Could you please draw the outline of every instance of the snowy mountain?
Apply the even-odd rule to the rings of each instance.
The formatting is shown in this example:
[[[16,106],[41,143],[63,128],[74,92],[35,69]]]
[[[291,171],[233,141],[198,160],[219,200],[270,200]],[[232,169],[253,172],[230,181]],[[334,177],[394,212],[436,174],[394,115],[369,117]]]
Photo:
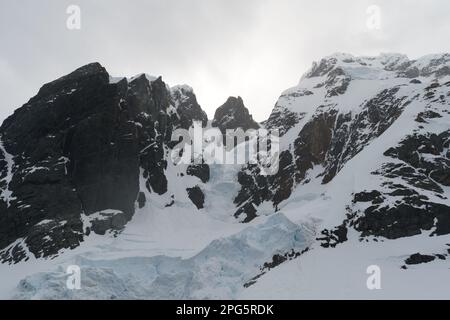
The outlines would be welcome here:
[[[231,97],[217,111],[211,123],[198,104],[193,89],[186,85],[169,88],[161,79],[143,74],[132,78],[112,78],[100,64],[90,64],[42,87],[38,94],[6,120],[0,128],[0,271],[3,284],[0,297],[64,299],[95,298],[107,299],[242,298],[448,298],[450,239],[450,54],[432,55],[415,60],[399,54],[385,54],[375,57],[357,57],[347,54],[334,54],[315,63],[296,86],[282,93],[264,127],[280,131],[279,171],[274,175],[263,175],[256,165],[175,165],[168,158],[174,145],[170,134],[177,128],[188,128],[197,120],[205,127],[256,129],[261,126],[255,122],[241,99]],[[65,287],[66,267],[75,264],[82,269],[82,290],[72,291]],[[379,266],[382,276],[382,290],[368,290],[366,268],[372,265]]]

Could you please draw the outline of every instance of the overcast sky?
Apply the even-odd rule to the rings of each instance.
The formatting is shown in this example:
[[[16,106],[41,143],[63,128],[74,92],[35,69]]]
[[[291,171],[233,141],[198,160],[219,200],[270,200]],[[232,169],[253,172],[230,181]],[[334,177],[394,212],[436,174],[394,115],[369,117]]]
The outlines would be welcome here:
[[[108,0],[0,0],[0,122],[25,102],[45,83],[55,79],[87,63],[98,61],[114,76],[131,76],[142,72],[161,76],[170,85],[187,84],[193,87],[202,106],[211,118],[216,110],[230,95],[241,95],[256,120],[261,121],[266,119],[281,92],[297,84],[301,76],[310,66],[312,62],[335,52],[347,52],[359,55],[376,55],[382,52],[401,52],[413,58],[430,53],[450,52],[450,1],[446,0],[326,0],[303,1],[299,0]],[[70,30],[66,27],[67,7],[73,3],[81,8],[81,30]],[[368,28],[366,9],[371,5],[378,5],[381,11],[380,30]]]

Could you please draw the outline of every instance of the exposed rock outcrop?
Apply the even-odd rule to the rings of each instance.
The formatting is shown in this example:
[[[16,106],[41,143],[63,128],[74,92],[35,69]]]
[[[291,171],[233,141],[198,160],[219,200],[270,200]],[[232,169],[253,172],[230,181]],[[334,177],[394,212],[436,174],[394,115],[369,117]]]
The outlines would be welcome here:
[[[212,124],[213,127],[218,127],[224,134],[227,129],[235,129],[240,128],[245,131],[249,129],[257,129],[260,127],[258,123],[254,121],[248,110],[244,105],[243,101],[241,97],[229,97],[225,103],[216,110]]]
[[[280,130],[284,147],[280,154],[280,169],[275,176],[262,176],[256,166],[246,166],[239,175],[240,190],[235,200],[238,209],[235,214],[245,222],[252,221],[258,214],[258,207],[265,202],[271,202],[275,213],[283,201],[288,199],[297,185],[320,179],[323,184],[329,183],[345,166],[352,159],[373,141],[385,133],[411,104],[422,105],[422,111],[416,116],[416,121],[425,125],[434,121],[446,121],[443,117],[448,111],[448,86],[439,81],[444,75],[450,60],[448,55],[424,57],[415,62],[402,55],[382,55],[378,57],[357,57],[338,53],[313,65],[297,87],[284,91],[264,127]],[[365,236],[373,235],[394,238],[417,234],[424,230],[435,228],[434,234],[448,233],[448,205],[428,199],[414,187],[433,192],[444,199],[442,186],[448,186],[449,168],[448,152],[449,130],[437,134],[413,135],[406,139],[397,147],[390,149],[384,154],[405,162],[388,163],[377,173],[388,179],[400,177],[411,186],[403,186],[387,180],[380,190],[388,187],[389,196],[404,196],[403,202],[394,207],[386,206],[384,192],[374,190],[368,195],[378,193],[372,200],[374,205],[364,209],[366,214],[350,214],[350,219],[336,230],[353,226]],[[366,83],[375,83],[380,89],[370,90],[370,96],[360,96],[360,90],[369,90],[364,87]],[[354,204],[363,202],[365,190],[355,194]],[[413,76],[429,77],[427,81],[410,81]],[[327,237],[336,237],[331,230]]]
[[[167,190],[167,179],[165,173],[167,165],[166,156],[173,129],[190,125],[193,120],[207,121],[206,115],[198,105],[192,92],[181,88],[170,92],[161,78],[151,78],[143,74],[134,78],[111,82],[108,72],[97,62],[78,69],[70,74],[43,86],[38,93],[6,120],[0,128],[1,145],[0,158],[0,248],[2,260],[14,262],[24,258],[23,252],[28,250],[38,258],[57,254],[62,248],[74,248],[92,231],[101,235],[111,231],[120,231],[132,217],[136,207],[142,207],[146,204],[145,194],[140,189],[140,179],[143,179],[149,193],[164,194]],[[178,114],[173,105],[173,96],[177,99]],[[206,179],[208,174],[202,173],[201,178]]]
[[[208,118],[206,112],[204,112],[198,103],[196,96],[192,88],[186,85],[176,86],[171,88],[171,94],[174,105],[180,118],[180,126],[185,129],[187,129],[193,125],[193,121],[197,121],[201,122],[203,127],[207,126]]]

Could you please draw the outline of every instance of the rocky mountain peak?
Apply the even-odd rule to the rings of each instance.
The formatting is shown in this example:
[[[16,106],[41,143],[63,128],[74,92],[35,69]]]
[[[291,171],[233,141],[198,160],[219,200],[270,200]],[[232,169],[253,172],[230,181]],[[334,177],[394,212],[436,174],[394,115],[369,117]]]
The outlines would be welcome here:
[[[171,88],[170,91],[173,103],[180,117],[181,127],[186,129],[193,125],[193,121],[201,121],[203,126],[207,126],[208,118],[206,112],[204,112],[199,104],[198,104],[196,96],[193,89],[189,86],[185,85],[179,85]]]
[[[67,75],[64,76],[52,82],[53,83],[55,83],[67,80],[75,80],[93,76],[98,75],[104,75],[102,76],[108,75],[108,73],[104,67],[98,62],[93,62],[80,67],[75,70]]]
[[[376,78],[384,79],[402,77],[410,78],[434,76],[438,78],[450,74],[450,54],[434,54],[425,56],[415,60],[411,60],[405,54],[391,53],[383,53],[377,56],[356,56],[345,53],[336,53],[326,57],[317,62],[314,62],[311,68],[301,79],[329,76],[336,72],[347,75],[352,78],[357,78],[370,80]]]
[[[214,118],[212,124],[213,127],[217,127],[223,132],[228,129],[233,129],[242,128],[244,131],[250,129],[257,129],[260,127],[258,123],[254,121],[249,111],[245,106],[242,97],[229,97],[225,103],[216,110]]]
[[[98,62],[94,62],[81,67],[77,69],[71,73],[56,80],[46,84],[39,90],[38,97],[45,96],[52,93],[58,92],[65,89],[70,90],[76,89],[78,85],[83,83],[90,82],[94,85],[97,83],[107,83],[109,80],[109,75],[105,68]]]
[[[118,78],[112,82],[107,71],[97,62],[80,68],[71,73],[43,86],[37,95],[26,104],[14,112],[0,127],[0,260],[14,262],[26,259],[25,250],[37,257],[44,257],[55,254],[64,248],[75,248],[92,232],[99,234],[120,231],[132,217],[137,207],[145,205],[147,193],[162,195],[167,192],[167,179],[164,173],[167,167],[165,155],[173,131],[181,125],[179,121],[191,122],[195,115],[174,111],[171,93],[161,77],[154,78],[144,74],[130,79]],[[200,106],[195,105],[197,112],[204,116]],[[13,243],[20,238],[22,243]]]

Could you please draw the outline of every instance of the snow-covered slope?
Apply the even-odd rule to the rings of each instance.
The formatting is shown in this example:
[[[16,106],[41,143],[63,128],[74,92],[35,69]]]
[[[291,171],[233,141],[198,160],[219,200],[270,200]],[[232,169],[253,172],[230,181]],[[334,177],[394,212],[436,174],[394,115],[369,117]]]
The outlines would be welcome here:
[[[254,183],[245,184],[258,174],[256,169],[250,167],[242,174],[248,178],[242,179],[242,189],[235,201],[240,207],[236,215],[246,214],[249,220],[257,214],[254,208],[267,201],[273,202],[275,208],[283,200],[288,199],[293,189],[300,183],[308,183],[312,180],[319,177],[325,185],[345,166],[347,162],[387,130],[406,109],[414,110],[416,118],[421,113],[433,117],[433,108],[438,108],[438,118],[448,114],[448,83],[450,79],[449,54],[428,56],[412,62],[402,55],[392,54],[384,54],[377,57],[356,57],[346,54],[335,54],[316,63],[302,78],[299,85],[284,92],[277,102],[265,126],[279,129],[282,135],[280,143],[280,170],[277,176],[267,179],[259,179],[254,189]],[[442,130],[438,134],[448,129],[446,117],[436,119]],[[395,146],[399,141],[387,140],[385,146]],[[402,133],[404,138],[413,131],[396,131],[396,135]],[[410,126],[417,124],[415,118],[406,120]],[[413,103],[417,108],[409,107]],[[315,176],[310,176],[313,171]]]
[[[113,298],[124,299],[212,299],[235,298],[237,293],[242,291],[242,285],[261,272],[265,263],[270,263],[274,255],[294,254],[305,250],[312,240],[311,235],[307,230],[291,222],[282,215],[277,214],[253,226],[248,227],[234,235],[214,240],[198,253],[187,259],[165,256],[116,258],[104,260],[98,255],[91,260],[80,256],[69,262],[80,266],[83,276],[81,289],[76,291],[68,290],[65,286],[66,269],[61,266],[50,273],[41,273],[35,274],[21,281],[15,297],[21,299],[57,299],[61,298],[80,299],[109,299]]]
[[[339,54],[324,59],[305,75],[298,86],[282,94],[266,126],[278,127],[276,119],[282,118],[299,119],[284,129],[284,147],[292,156],[291,166],[279,177],[300,176],[294,181],[272,179],[266,182],[274,194],[281,189],[286,196],[276,203],[276,208],[295,223],[313,223],[318,230],[316,243],[308,253],[260,278],[257,284],[245,290],[241,297],[250,298],[450,298],[450,292],[447,287],[450,249],[450,163],[449,159],[450,129],[450,91],[448,55],[431,55],[412,62],[399,55],[383,55],[373,58],[360,58]],[[367,267],[375,265],[381,269],[382,290],[369,290],[366,285]],[[255,191],[244,203],[252,202],[255,209],[251,216],[267,213],[267,201],[275,203],[275,196],[267,197],[260,207],[261,196]],[[256,173],[249,168],[245,171],[250,177]],[[243,184],[242,195],[251,188]],[[304,147],[315,143],[319,140],[315,149]],[[336,72],[341,80],[334,80]],[[324,121],[331,116],[332,121]]]

